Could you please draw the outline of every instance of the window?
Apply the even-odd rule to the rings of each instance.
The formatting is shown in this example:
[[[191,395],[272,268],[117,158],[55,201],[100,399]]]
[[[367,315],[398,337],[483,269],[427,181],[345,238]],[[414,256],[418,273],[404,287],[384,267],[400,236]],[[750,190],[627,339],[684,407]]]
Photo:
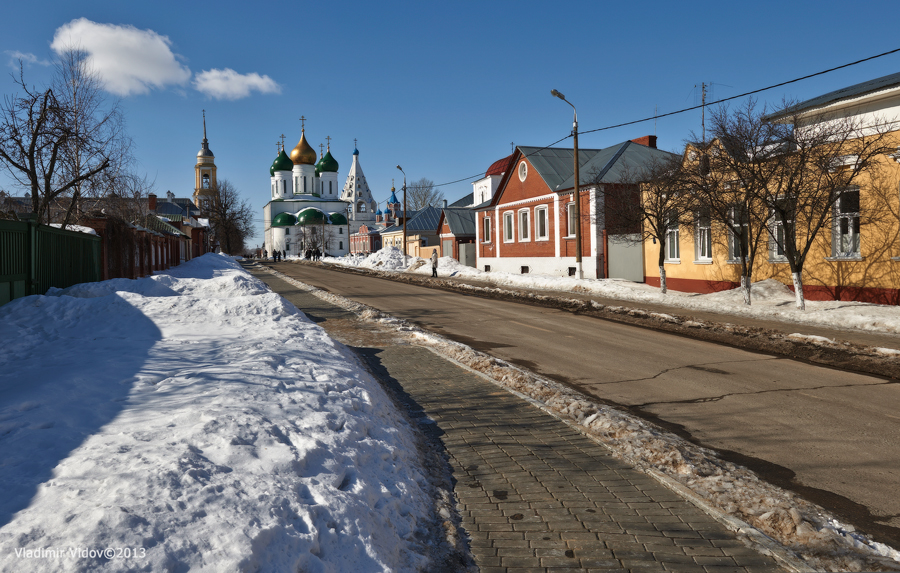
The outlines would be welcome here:
[[[333,181],[329,181],[329,194],[333,194]]]
[[[483,227],[482,242],[488,243],[491,242],[491,218],[486,216],[483,220]]]
[[[339,227],[339,234],[343,234],[343,227]]]
[[[307,191],[307,178],[305,177],[303,177],[303,193],[306,193]]]
[[[509,212],[504,213],[504,242],[514,242],[513,229],[513,213]]]
[[[527,165],[525,161],[523,161],[519,164],[518,171],[518,176],[520,181],[524,182],[527,176]]]
[[[523,209],[519,211],[519,241],[530,241],[530,211],[527,209]]]
[[[202,188],[207,189],[211,188],[210,187],[210,178],[209,174],[203,174],[202,177]]]
[[[285,235],[289,235],[290,233],[290,228],[285,228]]]
[[[566,205],[567,219],[567,237],[575,237],[576,222],[575,215],[574,202],[571,202]]]
[[[833,237],[833,256],[845,258],[855,258],[860,256],[860,201],[859,188],[840,191],[835,205],[835,211]]]
[[[339,244],[339,249],[343,249],[343,241],[340,241]]]
[[[730,214],[730,231],[728,235],[729,243],[729,260],[732,262],[739,262],[747,257],[747,248],[749,244],[749,227],[748,216],[745,210],[740,206],[732,206]]]
[[[679,228],[679,222],[676,214],[669,214],[667,217],[666,244],[666,260],[676,262],[680,261]]]
[[[535,230],[536,240],[548,240],[548,224],[547,207],[537,207],[535,210]]]
[[[712,258],[711,249],[712,245],[711,236],[711,221],[708,208],[697,212],[696,217],[696,232],[695,243],[696,247],[695,260],[700,261],[710,261]]]
[[[778,208],[770,208],[769,213],[769,229],[770,233],[769,248],[769,256],[771,262],[786,261],[785,254],[785,248],[787,236],[785,229],[785,221],[789,222],[793,219],[788,214],[788,205],[785,200],[780,198],[775,201]]]

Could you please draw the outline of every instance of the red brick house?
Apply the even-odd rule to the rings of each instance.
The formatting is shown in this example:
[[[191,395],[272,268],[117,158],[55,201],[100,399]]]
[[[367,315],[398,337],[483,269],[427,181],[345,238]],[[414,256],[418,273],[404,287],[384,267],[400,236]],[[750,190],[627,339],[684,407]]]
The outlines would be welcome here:
[[[637,243],[608,239],[603,223],[604,215],[603,185],[620,185],[626,173],[634,173],[653,162],[666,159],[673,154],[656,149],[656,136],[648,136],[601,149],[579,149],[579,186],[581,221],[575,221],[573,196],[574,186],[573,149],[517,146],[493,198],[473,208],[477,214],[476,229],[477,267],[483,270],[519,273],[536,273],[554,276],[575,276],[575,227],[580,224],[582,240],[582,261],[585,278],[622,278],[643,282],[642,247]]]

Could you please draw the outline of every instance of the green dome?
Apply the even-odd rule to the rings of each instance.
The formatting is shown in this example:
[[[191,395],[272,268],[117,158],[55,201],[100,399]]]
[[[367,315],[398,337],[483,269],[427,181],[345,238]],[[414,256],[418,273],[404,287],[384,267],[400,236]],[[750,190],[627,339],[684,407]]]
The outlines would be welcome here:
[[[321,159],[318,165],[318,170],[321,172],[337,172],[339,167],[338,162],[334,159],[329,150],[325,154]]]
[[[325,213],[314,207],[308,207],[300,212],[297,217],[297,225],[322,225],[325,221]]]
[[[293,168],[293,163],[291,160],[282,149],[270,168],[270,175],[274,176],[274,171],[291,171]]]
[[[276,215],[272,221],[271,226],[274,227],[283,227],[292,226],[296,224],[297,220],[294,216],[289,213],[284,212]]]
[[[334,212],[329,215],[329,220],[331,224],[336,225],[347,225],[348,221],[345,215],[339,212]]]

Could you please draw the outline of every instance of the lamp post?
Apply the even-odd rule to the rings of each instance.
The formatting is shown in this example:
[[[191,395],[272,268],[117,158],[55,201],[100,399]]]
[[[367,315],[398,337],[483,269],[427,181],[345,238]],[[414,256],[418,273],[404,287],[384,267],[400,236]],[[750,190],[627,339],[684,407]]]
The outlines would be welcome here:
[[[555,89],[551,89],[551,95],[560,99],[567,103],[573,108],[574,116],[573,124],[574,148],[574,189],[573,193],[574,199],[575,236],[576,246],[576,271],[578,279],[583,279],[582,252],[581,220],[580,211],[579,176],[578,145],[578,134],[577,111],[572,103],[565,99],[564,95]]]
[[[347,205],[347,230],[348,254],[352,254],[352,244],[350,232],[350,218],[352,211],[353,205],[352,203]]]
[[[407,228],[406,223],[407,197],[406,192],[407,188],[406,183],[406,175],[400,165],[397,165],[397,169],[402,172],[404,176],[403,189],[403,204],[401,208],[403,215],[403,244],[404,266],[407,266]]]

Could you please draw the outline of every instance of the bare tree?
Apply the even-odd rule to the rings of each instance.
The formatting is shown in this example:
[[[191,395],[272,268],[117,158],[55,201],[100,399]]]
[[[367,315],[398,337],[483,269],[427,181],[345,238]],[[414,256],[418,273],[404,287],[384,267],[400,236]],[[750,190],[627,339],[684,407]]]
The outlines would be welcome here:
[[[243,252],[245,244],[245,240],[254,236],[254,232],[252,224],[253,216],[252,208],[247,200],[241,200],[239,193],[226,179],[218,179],[214,192],[213,198],[210,202],[208,215],[213,232],[223,251],[229,254],[239,254]]]
[[[440,206],[444,198],[443,192],[435,188],[432,180],[426,178],[422,178],[407,185],[407,199],[409,203],[408,210],[417,211],[423,209],[429,206]]]
[[[29,86],[25,80],[22,64],[15,80],[21,93],[6,97],[0,111],[0,162],[16,182],[29,191],[32,199],[32,209],[39,221],[50,222],[50,206],[57,199],[73,193],[80,195],[80,188],[97,175],[109,168],[115,155],[112,150],[123,135],[121,116],[116,105],[105,106],[98,80],[86,67],[83,53],[72,52],[62,55],[53,85],[43,90]]]
[[[639,170],[625,172],[620,183],[597,185],[598,192],[604,199],[603,224],[610,235],[620,235],[622,239],[638,244],[650,241],[658,246],[658,264],[660,275],[660,287],[663,294],[667,293],[666,272],[664,262],[667,257],[667,249],[678,249],[678,243],[674,240],[680,227],[689,221],[691,210],[691,196],[684,191],[681,158],[676,156],[669,159],[655,159]]]
[[[725,228],[725,246],[728,251],[728,260],[740,263],[740,285],[745,305],[751,305],[751,285],[756,260],[761,248],[765,248],[768,228],[764,198],[767,192],[766,172],[772,168],[768,160],[777,147],[777,143],[783,136],[779,125],[758,121],[766,112],[757,110],[755,101],[749,99],[745,106],[732,112],[726,107],[715,108],[710,115],[711,142],[699,144],[689,151],[690,168],[682,170],[686,186],[690,189],[694,199],[694,217],[699,226]],[[701,239],[699,249],[711,249],[712,231]]]
[[[887,136],[897,126],[877,120],[864,125],[858,118],[825,114],[806,114],[790,102],[784,102],[779,110],[771,114],[755,108],[752,101],[732,114],[723,109],[713,113],[713,132],[729,152],[721,154],[709,172],[732,173],[742,186],[748,211],[755,214],[757,225],[767,232],[774,255],[789,264],[798,309],[806,309],[803,288],[803,272],[808,256],[826,228],[833,231],[833,250],[837,257],[859,256],[859,225],[866,215],[861,212],[859,181],[864,179],[871,184],[875,180],[882,156],[895,150]],[[876,207],[869,212],[874,215]]]
[[[120,199],[127,196],[136,179],[130,170],[132,141],[125,133],[123,117],[118,100],[108,98],[102,87],[99,75],[89,67],[87,55],[84,51],[73,48],[60,54],[56,64],[52,87],[57,98],[68,111],[67,119],[72,137],[67,139],[56,178],[61,183],[74,178],[89,166],[105,159],[109,161],[109,167],[96,175],[77,182],[71,187],[69,203],[63,224],[79,219],[80,200],[85,197]]]

